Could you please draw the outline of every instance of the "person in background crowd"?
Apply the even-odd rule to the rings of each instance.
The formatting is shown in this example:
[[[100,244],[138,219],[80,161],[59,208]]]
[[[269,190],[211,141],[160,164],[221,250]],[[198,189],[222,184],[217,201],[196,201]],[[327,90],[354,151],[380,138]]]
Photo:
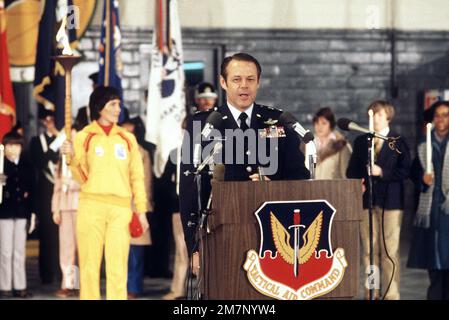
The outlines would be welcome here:
[[[151,240],[150,227],[147,231],[137,238],[131,238],[131,243],[128,262],[128,281],[127,285],[128,291],[128,299],[135,299],[141,295],[143,291],[144,271],[145,260],[144,257],[144,253],[145,246],[151,245]],[[148,209],[147,216],[153,211],[152,190],[152,165],[149,154],[140,144],[139,146],[139,150],[143,162],[144,174],[144,183],[148,201],[147,206]],[[129,132],[135,135],[136,124],[138,121],[137,117],[135,118],[126,118],[123,122],[121,126]],[[135,211],[135,207],[133,204],[133,211]]]
[[[346,172],[352,151],[351,146],[343,135],[336,131],[334,131],[336,123],[335,116],[331,109],[326,107],[318,110],[313,119],[315,134],[315,141],[317,149],[317,162],[315,176],[316,179],[342,179],[346,178]]]
[[[164,300],[169,300],[182,299],[186,298],[186,281],[189,265],[189,259],[186,244],[184,239],[184,235],[181,218],[179,210],[179,197],[177,187],[179,179],[178,172],[179,167],[178,158],[178,149],[174,149],[170,156],[171,161],[168,162],[164,174],[171,176],[174,181],[171,191],[171,197],[174,204],[173,209],[172,220],[173,236],[175,244],[175,256],[173,270],[173,277],[170,289],[170,291],[161,298]]]
[[[52,210],[54,223],[59,226],[59,247],[60,265],[62,276],[61,288],[57,291],[55,295],[62,298],[76,296],[79,294],[78,290],[79,286],[77,277],[76,244],[76,213],[78,206],[78,200],[80,188],[79,184],[72,176],[70,169],[64,174],[62,169],[63,165],[62,160],[60,160],[56,171],[54,188],[52,200]],[[76,134],[76,130],[72,130],[72,139]]]
[[[82,106],[84,107],[79,108],[74,122],[74,128],[78,131],[82,130],[84,127],[91,123],[91,117],[90,112],[88,106]],[[89,78],[92,82],[92,90],[96,90],[95,89],[98,85],[98,80],[99,72],[96,72],[89,75]]]
[[[201,82],[197,87],[195,91],[195,97],[196,111],[206,111],[211,109],[215,107],[218,96],[215,87],[211,84],[207,82]]]
[[[194,93],[194,106],[190,106],[186,103],[186,116],[183,121],[182,127],[186,128],[187,124],[191,121],[194,114],[198,112],[204,112],[215,108],[216,103],[218,98],[215,87],[211,84],[207,82],[202,82],[196,86]],[[188,98],[189,90],[185,87],[186,100],[190,101],[189,96]]]
[[[9,132],[3,136],[3,143],[5,147],[4,170],[4,175],[0,174],[0,185],[3,185],[3,197],[0,207],[0,298],[7,298],[11,297],[28,298],[32,296],[27,290],[26,269],[25,263],[26,259],[27,221],[31,215],[32,179],[33,168],[28,159],[23,156],[22,151],[24,141],[23,137],[16,132]]]
[[[400,300],[400,235],[404,204],[404,180],[408,178],[411,164],[409,149],[403,137],[396,141],[397,150],[392,150],[385,141],[377,138],[374,139],[375,162],[372,169],[373,181],[373,230],[374,264],[379,270],[379,251],[381,262],[381,273],[380,282],[384,298],[390,300]],[[363,178],[365,189],[368,179],[366,166],[368,162],[368,144],[366,134],[357,137],[354,143],[354,150],[350,159],[347,172],[348,178]],[[378,100],[369,104],[368,111],[372,110],[374,114],[374,130],[382,135],[390,137],[396,137],[400,135],[389,127],[394,115],[394,107],[388,101]],[[363,252],[363,260],[365,269],[368,274],[370,265],[369,235],[368,192],[363,193],[363,203],[364,211],[360,227]],[[375,299],[380,298],[380,288],[375,288]],[[369,298],[369,291],[365,290],[365,299]]]
[[[155,144],[152,143],[145,140],[146,132],[146,128],[144,122],[140,116],[136,116],[133,121],[135,126],[134,130],[134,134],[140,146],[141,146],[149,153],[150,157],[151,163],[154,163],[154,155],[156,147]],[[148,90],[144,90],[145,109],[146,107],[148,96]]]
[[[449,153],[447,149],[449,137],[449,101],[440,101],[432,105],[425,115],[428,122],[433,122],[434,128],[431,133],[432,155],[432,171],[427,173],[426,154],[426,144],[423,140],[418,146],[418,152],[411,171],[413,180],[419,192],[419,203],[416,214],[409,256],[407,266],[411,268],[428,269],[430,283],[427,293],[427,300],[449,300],[449,174]]]
[[[175,258],[173,270],[173,277],[170,291],[161,298],[167,300],[182,299],[186,297],[186,287],[185,283],[188,271],[189,264],[189,259],[187,249],[184,238],[184,233],[179,208],[176,209],[172,216],[172,225],[173,235],[175,242]],[[201,112],[214,108],[218,97],[215,87],[211,84],[207,82],[202,82],[196,87],[195,94],[195,102],[196,106],[194,109]],[[183,129],[184,129],[191,116],[189,111],[188,114],[183,122]],[[169,158],[178,162],[176,155]],[[179,197],[177,193],[175,194],[177,204],[179,201]],[[167,165],[174,170],[177,168],[171,164]],[[173,174],[177,174],[174,171]],[[177,150],[172,151],[176,152]]]
[[[171,238],[172,232],[172,213],[177,211],[178,203],[176,192],[176,184],[175,179],[176,168],[169,160],[161,176],[157,178],[153,173],[153,187],[154,213],[149,217],[152,239],[152,244],[148,249],[146,270],[148,276],[156,278],[172,278],[173,274],[170,269]],[[145,140],[145,127],[140,118],[137,118],[136,125],[136,135],[139,142],[144,148],[150,152],[151,160],[153,164],[156,145]],[[146,89],[145,94],[145,102],[147,102],[148,92]]]
[[[120,96],[117,90],[112,87],[98,86],[90,96],[89,106],[93,122],[76,135],[73,144],[66,140],[62,147],[61,152],[69,157],[71,172],[81,185],[77,218],[77,236],[80,271],[80,299],[100,299],[100,268],[104,248],[106,265],[106,296],[108,300],[127,300],[127,288],[128,261],[130,242],[130,224],[133,215],[130,202],[134,202],[140,223],[144,233],[148,227],[146,215],[147,209],[147,200],[144,182],[144,172],[142,159],[135,137],[117,124],[121,110],[120,105]]]
[[[42,284],[50,284],[61,279],[59,267],[59,252],[58,227],[53,223],[51,208],[51,203],[54,186],[54,179],[56,167],[59,157],[57,145],[53,143],[59,133],[55,125],[54,112],[46,109],[41,109],[39,115],[41,122],[45,127],[45,132],[31,139],[29,151],[32,163],[34,166],[36,179],[35,182],[35,190],[33,200],[34,211],[37,215],[38,222],[39,250],[39,271]]]

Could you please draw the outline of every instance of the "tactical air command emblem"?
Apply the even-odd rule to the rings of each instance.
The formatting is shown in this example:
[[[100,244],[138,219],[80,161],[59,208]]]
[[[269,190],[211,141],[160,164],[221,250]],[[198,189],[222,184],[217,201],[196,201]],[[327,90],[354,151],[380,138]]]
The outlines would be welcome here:
[[[345,257],[344,249],[338,248],[333,252],[330,241],[332,221],[336,210],[325,200],[310,201],[265,202],[255,213],[261,232],[261,241],[259,253],[254,250],[249,250],[243,267],[252,286],[262,294],[280,300],[309,300],[326,294],[334,290],[342,281],[347,264]]]

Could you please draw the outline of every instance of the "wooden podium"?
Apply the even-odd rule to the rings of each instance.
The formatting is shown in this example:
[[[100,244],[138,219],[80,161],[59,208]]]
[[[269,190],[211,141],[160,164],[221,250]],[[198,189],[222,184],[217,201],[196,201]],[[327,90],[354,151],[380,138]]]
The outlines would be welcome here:
[[[205,299],[243,300],[262,299],[270,299],[254,289],[248,280],[243,266],[248,250],[252,249],[259,250],[260,242],[260,229],[254,213],[265,201],[326,200],[336,209],[331,232],[331,243],[334,250],[338,247],[344,249],[348,264],[342,281],[335,290],[319,298],[322,299],[351,299],[357,296],[359,288],[359,223],[361,219],[362,207],[362,191],[360,180],[348,180],[322,180],[239,182],[212,181],[213,203],[213,213],[208,219],[210,233],[201,235],[203,247],[201,250],[204,256],[202,291]]]

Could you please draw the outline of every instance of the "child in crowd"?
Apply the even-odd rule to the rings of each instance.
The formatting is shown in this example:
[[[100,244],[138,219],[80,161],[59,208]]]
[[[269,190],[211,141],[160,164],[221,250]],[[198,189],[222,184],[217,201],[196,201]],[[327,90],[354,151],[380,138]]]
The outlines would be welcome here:
[[[368,190],[363,195],[363,207],[362,220],[360,226],[360,232],[362,247],[362,257],[366,273],[374,272],[374,277],[378,277],[380,272],[380,286],[373,287],[374,299],[380,299],[382,291],[383,299],[390,300],[400,300],[400,235],[404,206],[404,181],[408,178],[411,164],[409,149],[402,135],[396,142],[396,150],[392,149],[388,142],[374,137],[374,162],[372,169],[373,239],[373,246],[374,266],[370,266],[369,204],[368,175],[366,164],[372,159],[368,159],[368,144],[366,135],[360,135],[354,142],[354,149],[349,162],[347,173],[348,178],[364,178],[364,190]],[[395,113],[394,107],[390,102],[383,100],[376,100],[370,104],[367,111],[372,110],[373,114],[374,130],[381,135],[389,137],[396,137],[401,136],[390,127]],[[365,299],[370,298],[369,293],[371,286],[366,282]]]
[[[60,161],[55,179],[54,190],[52,200],[52,206],[53,220],[59,227],[59,255],[62,278],[61,289],[56,292],[56,296],[63,298],[73,296],[77,296],[79,292],[78,269],[76,262],[76,255],[77,251],[76,240],[76,214],[78,206],[78,201],[80,186],[73,178],[70,170],[67,166],[64,174],[62,161]],[[73,131],[72,136],[77,132]]]
[[[3,186],[3,194],[2,201],[0,205],[0,298],[18,297],[19,298],[28,298],[32,296],[27,290],[26,269],[25,261],[26,257],[27,223],[31,216],[31,199],[32,181],[33,173],[31,164],[22,154],[23,146],[24,142],[23,137],[16,132],[9,132],[3,137],[4,153],[4,174],[0,176],[0,182]]]

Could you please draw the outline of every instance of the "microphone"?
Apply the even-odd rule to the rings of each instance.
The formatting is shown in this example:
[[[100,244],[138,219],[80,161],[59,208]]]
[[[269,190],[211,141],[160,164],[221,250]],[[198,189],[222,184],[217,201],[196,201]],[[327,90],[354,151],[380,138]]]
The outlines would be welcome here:
[[[301,138],[305,144],[309,143],[310,141],[314,140],[314,135],[308,130],[304,129],[301,125],[291,113],[287,112],[283,112],[280,116],[279,118],[279,122],[284,125],[288,127],[293,129]]]
[[[198,167],[196,173],[200,173],[209,163],[212,159],[215,154],[216,154],[222,149],[223,145],[221,142],[217,142],[215,145],[213,150],[204,160]]]
[[[196,143],[194,146],[193,157],[193,162],[195,169],[200,164],[201,152],[201,145],[200,143]]]
[[[200,134],[201,135],[196,136],[193,154],[193,163],[196,169],[200,163],[201,153],[201,138],[208,140],[211,133],[213,129],[220,128],[223,121],[221,113],[216,111],[212,111],[206,119],[204,127]]]
[[[371,134],[375,137],[385,140],[389,141],[392,139],[391,138],[380,134],[374,131],[370,131],[369,129],[364,128],[360,126],[354,122],[346,118],[340,118],[337,122],[338,127],[342,130],[349,131],[357,131],[362,133]]]
[[[223,121],[223,119],[222,114],[217,111],[213,111],[206,119],[206,122],[204,127],[201,133],[201,136],[206,140],[208,140],[211,133],[213,129],[215,129],[220,128]]]

